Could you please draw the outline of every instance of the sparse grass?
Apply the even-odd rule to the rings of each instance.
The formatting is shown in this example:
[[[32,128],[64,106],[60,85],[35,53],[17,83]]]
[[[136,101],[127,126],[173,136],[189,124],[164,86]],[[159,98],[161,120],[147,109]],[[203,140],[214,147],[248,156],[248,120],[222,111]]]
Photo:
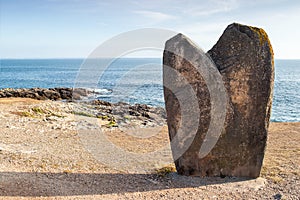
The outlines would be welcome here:
[[[165,166],[156,170],[156,172],[160,177],[164,177],[169,174],[173,172],[176,172],[176,168],[174,166],[170,165],[166,166]]]
[[[31,113],[27,111],[17,111],[15,112],[10,112],[13,114],[23,117],[30,117],[34,118],[35,116]]]
[[[58,114],[46,109],[43,109],[39,107],[35,107],[31,109],[33,112],[39,115],[46,115],[46,117],[50,117],[53,116],[61,118],[64,118],[65,116]]]
[[[90,117],[97,117],[94,115],[89,113],[81,112],[73,111],[72,114],[81,116]]]
[[[47,116],[45,117],[56,116],[54,117],[64,118],[65,116],[58,114],[46,109],[43,109],[39,107],[34,107],[29,110],[27,111],[22,111],[10,112],[13,114],[23,117],[33,117],[31,118],[39,117],[45,115]]]
[[[46,116],[48,117],[53,116],[61,118],[64,118],[65,116],[55,113],[52,112]]]
[[[40,115],[48,113],[49,111],[48,112],[39,107],[34,107],[31,109],[34,113],[38,114],[42,114]]]
[[[106,115],[98,115],[97,118],[104,120],[108,120],[110,118]]]
[[[107,124],[106,125],[107,128],[116,127],[118,127],[118,125],[114,120],[112,121],[111,121]]]

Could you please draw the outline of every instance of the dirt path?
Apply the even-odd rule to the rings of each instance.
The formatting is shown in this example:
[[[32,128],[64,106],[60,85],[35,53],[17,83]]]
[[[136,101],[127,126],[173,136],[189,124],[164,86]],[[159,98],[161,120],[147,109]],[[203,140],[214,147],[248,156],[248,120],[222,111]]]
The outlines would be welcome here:
[[[0,157],[1,161],[0,168],[0,199],[132,199],[299,199],[300,183],[300,123],[271,123],[270,128],[267,148],[261,177],[254,180],[249,180],[234,178],[208,178],[186,177],[171,173],[165,175],[155,172],[156,168],[164,167],[165,163],[152,165],[146,162],[148,168],[147,172],[130,173],[131,169],[117,167],[113,168],[108,165],[101,164],[82,144],[82,139],[80,130],[91,132],[96,129],[91,120],[95,120],[101,124],[98,119],[92,119],[86,116],[73,116],[72,111],[74,105],[60,102],[40,101],[24,99],[0,99]],[[116,128],[108,129],[104,134],[114,145],[129,152],[142,155],[168,145],[167,127],[156,127],[157,135],[147,138],[135,137],[133,132],[153,132],[153,128],[142,129],[137,128],[133,130]],[[116,159],[113,151],[109,159]],[[166,158],[171,155],[165,155]]]

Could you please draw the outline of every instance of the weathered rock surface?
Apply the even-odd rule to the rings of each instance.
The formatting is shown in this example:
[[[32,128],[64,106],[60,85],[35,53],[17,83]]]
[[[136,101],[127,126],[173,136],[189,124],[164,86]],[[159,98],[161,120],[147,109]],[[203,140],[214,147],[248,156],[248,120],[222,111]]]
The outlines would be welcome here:
[[[202,75],[196,72],[207,64],[203,61],[204,57],[199,49],[186,38],[180,34],[167,41],[164,53],[164,83],[168,82],[172,82],[177,91],[172,91],[165,86],[164,93],[166,104],[167,118],[169,130],[169,134],[171,142],[178,132],[181,126],[182,113],[177,96],[180,89],[184,89],[177,79],[167,74],[166,65],[176,70],[180,75],[184,77],[194,90],[198,100],[199,106],[199,124],[196,135],[192,143],[186,152],[175,161],[176,166],[178,173],[185,175],[214,176],[242,176],[255,178],[259,176],[263,160],[267,137],[272,100],[274,73],[273,55],[272,48],[267,35],[262,29],[238,24],[231,24],[227,28],[217,43],[207,54],[213,61],[222,77],[228,96],[228,104],[225,106],[227,111],[222,133],[213,149],[204,157],[200,156],[199,151],[203,142],[207,142],[206,133],[211,122],[212,105],[210,99],[212,94],[210,93]],[[176,142],[177,145],[172,146],[173,157],[183,140]],[[190,137],[190,132],[185,132],[187,138]]]

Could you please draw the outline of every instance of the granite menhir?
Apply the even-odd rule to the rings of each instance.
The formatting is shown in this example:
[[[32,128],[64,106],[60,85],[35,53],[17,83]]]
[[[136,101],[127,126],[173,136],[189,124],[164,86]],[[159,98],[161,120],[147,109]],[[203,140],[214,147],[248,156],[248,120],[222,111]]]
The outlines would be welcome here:
[[[163,68],[164,94],[168,125],[172,151],[178,173],[183,175],[206,176],[232,176],[256,178],[260,175],[266,144],[271,109],[274,79],[274,64],[272,47],[266,33],[263,29],[234,23],[228,26],[216,44],[207,53],[203,52],[184,35],[178,34],[166,42],[163,58]],[[200,69],[208,65],[210,61],[222,78],[227,95],[225,121],[221,125],[222,129],[212,150],[203,157],[199,152],[202,144],[210,139],[207,134],[212,118],[212,109],[211,94],[208,86]],[[188,108],[181,112],[181,107],[189,102],[190,97],[186,94],[186,100],[179,100],[177,96],[186,88],[181,80],[185,80],[193,90],[198,102],[198,107],[192,106],[190,113],[199,110],[196,118],[199,122],[196,128],[196,134],[186,151],[178,157],[176,151],[182,148],[185,138],[174,140],[179,130],[188,122],[182,121],[184,113],[188,115]],[[174,69],[183,79],[171,74],[169,69]],[[189,129],[185,129],[186,137],[190,137]],[[195,118],[194,114],[191,119]]]

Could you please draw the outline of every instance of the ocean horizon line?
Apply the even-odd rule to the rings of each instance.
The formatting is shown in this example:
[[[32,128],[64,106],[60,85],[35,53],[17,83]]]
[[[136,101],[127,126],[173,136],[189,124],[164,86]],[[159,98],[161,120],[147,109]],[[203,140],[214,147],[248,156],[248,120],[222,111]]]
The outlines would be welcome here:
[[[96,59],[119,59],[119,58],[124,59],[162,59],[162,57],[117,57],[117,58],[113,57],[108,57],[92,58],[74,57],[67,57],[63,58],[57,57],[50,57],[48,58],[0,58],[0,60],[79,60]],[[300,60],[300,58],[274,58],[275,62],[277,60],[288,60],[295,61]]]
[[[83,58],[77,57],[79,58],[74,57],[74,58],[69,57],[63,58],[58,58],[52,57],[54,58],[0,58],[0,60],[73,60],[78,59],[82,60],[91,59],[116,59],[120,58],[125,59],[162,59],[162,57],[116,57],[118,58],[112,57],[108,57],[92,58]]]

